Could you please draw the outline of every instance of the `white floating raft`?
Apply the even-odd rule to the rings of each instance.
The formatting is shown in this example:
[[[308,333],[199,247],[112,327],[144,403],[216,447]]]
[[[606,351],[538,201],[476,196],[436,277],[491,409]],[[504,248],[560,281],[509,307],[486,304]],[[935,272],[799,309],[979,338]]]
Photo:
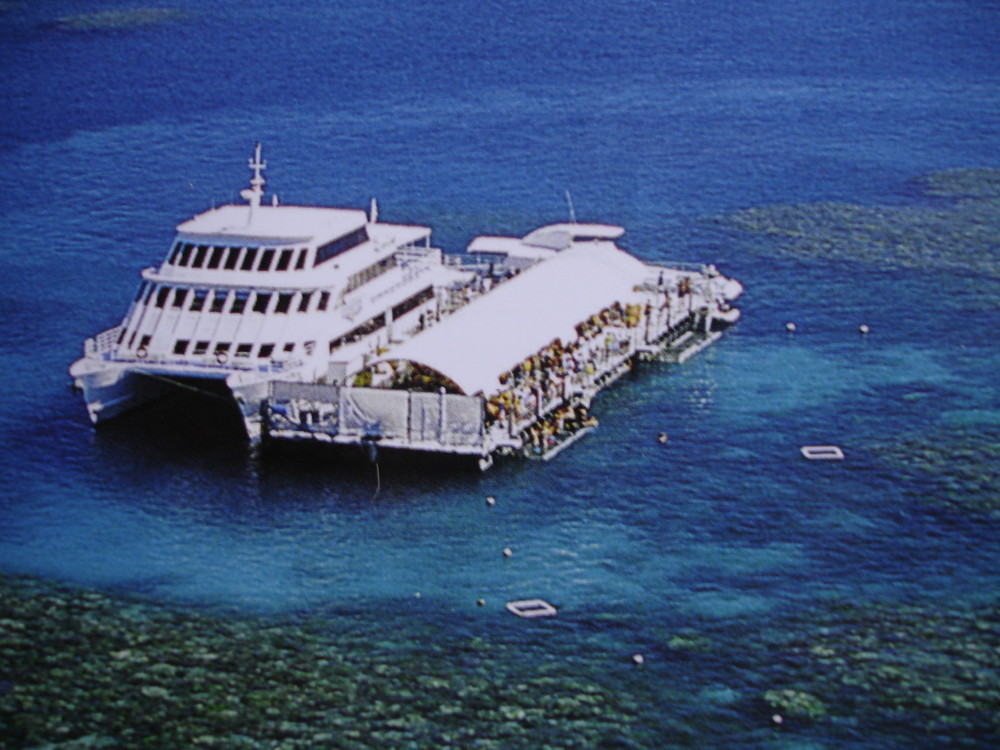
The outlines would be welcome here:
[[[544,600],[538,599],[531,599],[508,602],[505,607],[512,613],[520,617],[530,619],[544,617],[551,617],[557,614],[556,608]]]
[[[845,456],[841,448],[834,445],[819,445],[815,446],[804,446],[800,449],[802,454],[806,459],[813,460],[843,460]]]

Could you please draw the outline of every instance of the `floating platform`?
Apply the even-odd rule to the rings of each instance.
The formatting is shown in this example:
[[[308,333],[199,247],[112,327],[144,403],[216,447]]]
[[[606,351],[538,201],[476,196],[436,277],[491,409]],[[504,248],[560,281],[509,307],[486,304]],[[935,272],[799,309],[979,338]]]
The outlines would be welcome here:
[[[843,460],[845,456],[841,448],[834,445],[816,445],[814,446],[804,446],[800,449],[803,456],[809,460],[829,461],[836,460]]]
[[[548,617],[552,617],[556,615],[557,611],[555,607],[544,600],[538,599],[531,599],[508,602],[506,605],[507,610],[520,617],[530,619]]]

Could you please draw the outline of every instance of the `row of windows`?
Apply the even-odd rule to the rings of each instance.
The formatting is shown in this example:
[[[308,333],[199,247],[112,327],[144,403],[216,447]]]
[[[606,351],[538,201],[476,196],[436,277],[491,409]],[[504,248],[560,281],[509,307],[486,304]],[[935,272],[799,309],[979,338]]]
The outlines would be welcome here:
[[[233,342],[217,342],[212,349],[212,353],[216,358],[228,357],[231,353],[237,358],[250,358],[253,353],[254,344],[250,343],[238,343],[233,351]],[[173,355],[184,356],[189,353],[193,356],[200,356],[208,354],[211,342],[207,340],[195,341],[193,348],[191,340],[176,340],[173,350]],[[257,347],[256,356],[261,359],[267,359],[273,356],[277,345],[273,343],[262,343]],[[295,349],[295,343],[286,343],[281,350],[286,354],[293,354]],[[316,342],[307,342],[305,348],[310,351]]]
[[[308,248],[263,248],[198,245],[177,241],[168,260],[169,264],[182,267],[216,269],[251,271],[286,271],[292,268],[299,271],[305,267]]]
[[[341,346],[355,342],[385,326],[385,314],[381,314],[367,321],[346,334],[329,342],[329,351],[331,353]]]
[[[428,301],[434,297],[433,287],[427,287],[427,288],[398,304],[392,308],[392,319],[396,320],[423,303]]]
[[[312,291],[298,292],[253,292],[246,290],[214,290],[153,285],[144,281],[136,297],[136,302],[148,303],[151,299],[156,308],[163,309],[167,307],[199,313],[207,307],[210,312],[221,313],[226,307],[227,300],[233,299],[227,311],[234,314],[242,314],[249,305],[254,312],[267,313],[273,296],[276,300],[272,312],[282,314],[288,313],[292,308],[297,296],[297,302],[294,306],[298,312],[308,312],[313,298],[317,298],[316,311],[325,311],[328,307],[331,293],[325,290],[318,293]]]
[[[377,331],[386,325],[386,314],[381,314],[370,319],[344,335],[329,342],[329,349],[331,353],[341,346],[356,341]],[[231,354],[237,358],[250,358],[253,353],[253,343],[238,343],[234,351],[232,342],[216,342],[211,352],[214,356],[228,358]],[[192,340],[180,339],[174,343],[173,354],[177,356],[201,356],[209,353],[211,342],[207,340],[195,341],[192,348]],[[392,308],[392,316],[394,320],[433,298],[433,287],[428,287]],[[257,348],[256,357],[267,360],[274,355],[276,343],[262,343]],[[151,336],[147,334],[141,337],[138,343],[138,349],[145,350],[151,342]],[[293,354],[295,347],[295,343],[285,343],[282,350],[286,354]],[[136,341],[138,331],[133,331],[128,341],[128,347],[132,348]],[[247,295],[242,297],[244,306],[249,292],[237,292],[234,301],[234,306],[240,294]],[[171,291],[188,291],[168,288],[164,288],[157,291],[158,298],[160,291],[166,290],[165,300]],[[310,353],[316,342],[305,342],[306,353]],[[119,345],[123,343],[128,332],[124,328],[118,340]],[[322,291],[321,295],[326,295],[326,300],[320,299],[324,310],[330,294]],[[258,312],[262,312],[267,306],[266,301]],[[308,298],[311,293],[306,292],[303,297]]]

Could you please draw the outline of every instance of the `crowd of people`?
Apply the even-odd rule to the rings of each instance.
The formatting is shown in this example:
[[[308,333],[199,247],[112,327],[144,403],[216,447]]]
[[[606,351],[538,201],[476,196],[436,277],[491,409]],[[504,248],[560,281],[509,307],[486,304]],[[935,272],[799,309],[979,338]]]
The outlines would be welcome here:
[[[644,311],[642,305],[623,305],[616,303],[576,325],[577,338],[566,344],[557,339],[500,377],[501,389],[486,401],[486,428],[498,425],[513,436],[524,430],[526,443],[541,446],[576,430],[591,417],[577,412],[580,407],[570,405],[573,395],[587,389],[616,363],[632,354],[635,331],[642,321]]]
[[[537,421],[531,424],[525,432],[525,451],[535,455],[543,455],[556,446],[570,438],[582,429],[597,426],[597,419],[591,415],[583,404],[574,404],[564,403]]]

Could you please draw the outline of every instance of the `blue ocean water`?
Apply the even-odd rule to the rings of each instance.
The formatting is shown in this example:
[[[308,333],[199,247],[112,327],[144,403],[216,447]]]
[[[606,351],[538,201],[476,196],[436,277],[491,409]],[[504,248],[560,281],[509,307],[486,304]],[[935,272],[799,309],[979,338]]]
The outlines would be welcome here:
[[[679,664],[662,645],[664,632],[709,625],[736,649],[749,624],[832,600],[932,603],[944,607],[996,597],[997,519],[915,500],[922,488],[877,460],[873,448],[897,435],[1000,420],[996,306],[969,296],[969,277],[777,254],[767,246],[714,230],[709,218],[753,206],[833,201],[904,206],[921,200],[905,188],[917,176],[947,168],[1000,166],[1000,4],[957,0],[819,3],[811,0],[533,3],[348,3],[176,2],[151,23],[71,23],[60,19],[135,5],[65,0],[0,6],[0,163],[3,171],[0,330],[7,354],[0,430],[0,570],[131,592],[200,609],[285,615],[331,611],[364,620],[374,633],[403,639],[432,623],[444,632],[491,634],[559,654],[587,649],[617,670],[636,651],[647,653],[645,679],[668,695],[682,682],[704,690],[755,690],[694,660]],[[264,143],[269,187],[286,202],[365,207],[374,195],[386,220],[432,225],[437,245],[458,252],[477,234],[516,234],[566,217],[568,189],[580,219],[622,224],[628,249],[649,261],[714,262],[744,283],[743,318],[717,345],[681,366],[650,364],[609,390],[594,406],[601,428],[549,464],[505,462],[484,475],[338,465],[325,456],[251,457],[227,410],[209,402],[156,406],[95,432],[65,373],[87,337],[120,321],[143,267],[159,263],[177,223],[214,204],[235,200],[248,177],[245,160],[257,140]],[[824,727],[761,734],[767,719],[744,712],[726,718],[726,746],[825,747]],[[543,632],[502,614],[503,601],[541,595],[561,608],[558,624]],[[797,448],[810,442],[842,445],[847,461],[820,465],[802,461]],[[713,748],[720,741],[707,722],[686,743]],[[860,737],[839,737],[831,747],[874,742],[878,728]],[[664,706],[667,717],[697,709]]]

